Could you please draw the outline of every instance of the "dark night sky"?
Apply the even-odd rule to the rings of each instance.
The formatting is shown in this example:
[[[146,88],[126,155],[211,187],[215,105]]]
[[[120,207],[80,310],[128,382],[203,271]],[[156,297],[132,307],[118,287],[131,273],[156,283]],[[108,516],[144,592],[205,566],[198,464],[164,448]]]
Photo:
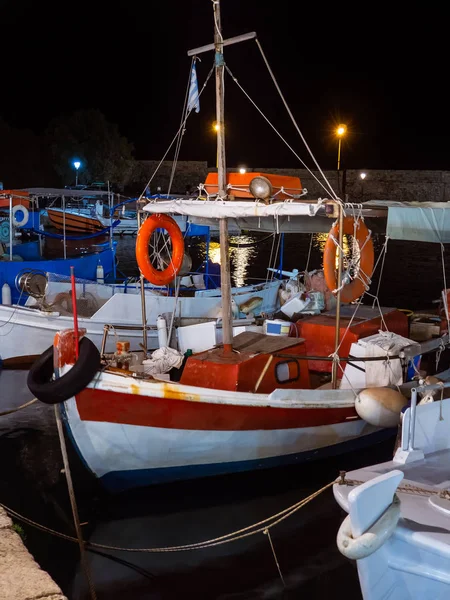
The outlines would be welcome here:
[[[420,4],[310,3],[288,0],[222,0],[222,22],[224,38],[255,30],[302,131],[323,168],[335,168],[337,143],[330,133],[335,123],[347,122],[350,132],[342,152],[344,168],[449,169],[449,117],[447,33],[439,28],[445,26],[446,17]],[[2,35],[0,116],[12,125],[42,131],[51,118],[81,108],[99,108],[136,147],[136,158],[160,159],[178,127],[190,66],[186,50],[213,41],[212,8],[210,0],[137,1],[111,2],[78,0],[74,2],[23,0],[0,0],[0,14]],[[257,114],[229,77],[226,81],[226,118],[228,165],[298,167],[298,162]],[[226,62],[236,77],[305,160],[312,166],[271,82],[254,41],[226,48]],[[215,135],[210,131],[214,115],[213,79],[201,99],[201,113],[191,115],[180,158],[215,162]],[[204,54],[198,67],[199,83],[204,82],[214,55]]]

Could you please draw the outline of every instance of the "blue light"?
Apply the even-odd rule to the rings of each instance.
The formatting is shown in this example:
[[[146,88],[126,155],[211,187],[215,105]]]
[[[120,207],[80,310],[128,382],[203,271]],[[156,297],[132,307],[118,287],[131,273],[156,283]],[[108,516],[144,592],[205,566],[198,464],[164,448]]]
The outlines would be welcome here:
[[[81,164],[82,163],[78,161],[74,161],[73,164],[76,170],[78,170],[80,168]]]

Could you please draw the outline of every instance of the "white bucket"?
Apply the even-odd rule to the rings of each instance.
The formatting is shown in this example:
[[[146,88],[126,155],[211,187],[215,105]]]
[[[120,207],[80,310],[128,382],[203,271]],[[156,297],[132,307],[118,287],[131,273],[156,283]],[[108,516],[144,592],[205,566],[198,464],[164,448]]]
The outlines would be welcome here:
[[[214,320],[210,322],[197,324],[177,328],[178,346],[180,352],[185,353],[189,348],[193,353],[200,352],[213,348],[216,344],[216,324]]]
[[[304,300],[300,299],[300,294],[298,294],[285,303],[280,309],[286,316],[290,318],[296,313],[300,312],[306,308],[310,303],[310,298],[308,297]]]

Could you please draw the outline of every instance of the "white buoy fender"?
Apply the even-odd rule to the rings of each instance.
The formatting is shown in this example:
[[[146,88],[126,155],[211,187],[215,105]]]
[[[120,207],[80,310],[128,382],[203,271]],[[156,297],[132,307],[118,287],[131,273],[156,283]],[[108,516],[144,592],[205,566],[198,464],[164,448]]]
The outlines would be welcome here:
[[[370,529],[357,538],[353,538],[351,524],[350,516],[347,516],[340,528],[337,535],[337,545],[339,550],[343,555],[352,560],[359,560],[368,557],[380,548],[392,535],[396,528],[401,515],[400,502],[397,496],[395,496],[393,502],[384,513]]]
[[[12,304],[11,289],[8,283],[5,282],[2,287],[1,299],[1,303],[4,305],[8,305],[9,306]]]
[[[157,326],[158,338],[159,348],[164,348],[168,346],[168,339],[167,326],[166,319],[161,315],[159,315],[156,322]]]
[[[407,404],[408,400],[398,391],[394,389],[386,387],[380,387],[378,388],[367,388],[361,391],[355,401],[355,409],[360,418],[372,425],[385,428],[394,427],[400,423],[400,417],[401,409]]]

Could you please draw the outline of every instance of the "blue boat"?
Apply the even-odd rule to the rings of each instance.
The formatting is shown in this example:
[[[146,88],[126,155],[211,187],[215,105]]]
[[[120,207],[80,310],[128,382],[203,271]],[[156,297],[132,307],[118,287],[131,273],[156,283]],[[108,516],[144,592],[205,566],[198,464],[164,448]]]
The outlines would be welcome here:
[[[74,267],[75,276],[83,279],[96,280],[98,266],[102,266],[104,279],[115,279],[115,251],[116,243],[104,231],[102,236],[69,236],[45,232],[40,228],[39,217],[39,196],[22,191],[0,190],[0,289],[6,282],[11,290],[12,303],[25,304],[28,294],[19,288],[18,282],[22,274],[33,272],[50,272],[60,275],[70,275],[70,267]],[[38,239],[24,241],[24,232]]]

